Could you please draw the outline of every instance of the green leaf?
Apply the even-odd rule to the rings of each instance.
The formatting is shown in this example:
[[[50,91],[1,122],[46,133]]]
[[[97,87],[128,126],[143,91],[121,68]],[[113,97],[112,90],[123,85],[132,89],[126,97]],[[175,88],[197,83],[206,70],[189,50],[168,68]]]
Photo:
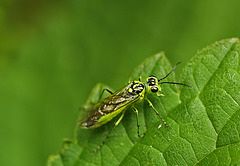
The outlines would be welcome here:
[[[76,140],[73,142],[65,142],[64,146],[59,155],[50,158],[48,164],[52,166],[94,165],[182,165],[240,165],[240,109],[239,105],[240,101],[240,81],[239,40],[234,38],[221,41],[209,46],[198,52],[196,56],[186,65],[182,74],[180,82],[193,86],[190,88],[185,86],[162,84],[162,92],[165,96],[148,95],[148,97],[170,127],[162,125],[158,130],[158,126],[162,123],[145,100],[135,105],[139,111],[140,125],[140,132],[146,135],[142,138],[138,138],[137,133],[136,116],[134,112],[129,108],[120,124],[116,127],[108,140],[96,154],[92,152],[100,145],[113,125],[116,118],[110,122],[96,129],[90,130],[84,130],[76,127]],[[164,77],[172,68],[170,64],[162,52],[146,60],[135,70],[130,78],[134,80],[141,76],[145,79],[150,75],[154,75],[160,78]],[[97,100],[103,87],[101,84],[98,84],[93,91],[88,101],[87,105]],[[174,72],[166,80],[175,82]]]

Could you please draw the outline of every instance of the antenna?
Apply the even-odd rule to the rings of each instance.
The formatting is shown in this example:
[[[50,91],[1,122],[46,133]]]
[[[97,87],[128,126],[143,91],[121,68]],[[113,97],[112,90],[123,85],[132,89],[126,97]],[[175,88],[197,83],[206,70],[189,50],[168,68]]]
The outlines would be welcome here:
[[[158,84],[165,84],[163,83],[174,84],[183,85],[188,87],[192,88],[192,87],[186,84],[173,82],[161,82]]]
[[[160,83],[158,84],[164,84],[165,83],[170,84],[174,84],[186,86],[192,88],[192,87],[186,84],[173,82],[161,82],[160,81],[166,78],[174,71],[177,66],[178,65],[182,62],[178,62],[168,74],[164,77],[158,80],[160,82]]]
[[[177,66],[178,65],[182,62],[178,62],[170,72],[164,77],[158,80],[159,81],[160,81],[166,78],[174,71]]]

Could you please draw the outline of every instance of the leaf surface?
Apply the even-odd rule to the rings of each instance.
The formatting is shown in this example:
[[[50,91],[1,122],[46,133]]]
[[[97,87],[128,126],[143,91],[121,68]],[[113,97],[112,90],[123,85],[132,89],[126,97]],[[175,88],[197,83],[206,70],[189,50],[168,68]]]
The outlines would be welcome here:
[[[162,92],[165,96],[148,95],[154,106],[170,127],[165,127],[145,100],[135,105],[139,111],[140,127],[140,132],[146,135],[142,138],[138,138],[137,133],[137,123],[135,113],[129,108],[120,124],[116,127],[104,146],[95,155],[92,151],[96,149],[104,139],[116,120],[116,117],[110,122],[96,129],[90,130],[84,130],[76,127],[76,140],[72,142],[68,141],[64,143],[64,147],[59,154],[50,158],[48,164],[52,166],[64,165],[67,166],[87,165],[91,166],[100,165],[184,165],[235,165],[240,164],[240,109],[239,105],[240,101],[239,49],[240,47],[238,39],[233,38],[220,41],[213,44],[199,51],[185,67],[179,82],[192,86],[192,88],[176,85],[162,84]],[[154,75],[160,78],[164,77],[172,68],[169,62],[162,52],[144,61],[140,66],[135,69],[130,78],[135,81],[141,75],[144,80],[150,75]],[[95,102],[99,96],[103,88],[102,84],[98,84],[93,91],[88,101]],[[165,81],[176,82],[173,72]]]

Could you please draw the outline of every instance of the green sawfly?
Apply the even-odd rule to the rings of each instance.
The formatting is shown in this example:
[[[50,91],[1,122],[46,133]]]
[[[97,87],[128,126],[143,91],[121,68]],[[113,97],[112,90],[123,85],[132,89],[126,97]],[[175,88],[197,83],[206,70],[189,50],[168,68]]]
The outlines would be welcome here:
[[[155,94],[158,96],[163,96],[161,93],[161,84],[173,84],[182,85],[190,87],[189,85],[181,83],[171,82],[163,82],[162,80],[166,79],[174,70],[179,63],[174,66],[174,67],[164,78],[159,79],[155,76],[150,76],[146,79],[146,83],[143,82],[140,75],[139,80],[129,81],[127,85],[115,92],[114,93],[108,89],[103,90],[97,103],[94,104],[91,108],[87,110],[88,113],[85,119],[79,121],[80,126],[85,129],[91,129],[99,127],[108,122],[118,115],[118,114],[122,113],[121,115],[115,123],[115,124],[109,132],[106,137],[103,141],[98,147],[95,151],[96,152],[101,148],[109,137],[114,128],[118,125],[124,116],[127,107],[131,106],[132,110],[136,113],[137,120],[138,134],[139,137],[142,137],[139,132],[139,124],[138,111],[134,104],[141,102],[144,98],[148,102],[149,106],[153,109],[157,116],[162,120],[166,127],[170,127],[168,125],[155,108],[150,100],[146,97],[148,93],[149,94]],[[102,99],[103,94],[106,90],[110,95],[107,97]]]

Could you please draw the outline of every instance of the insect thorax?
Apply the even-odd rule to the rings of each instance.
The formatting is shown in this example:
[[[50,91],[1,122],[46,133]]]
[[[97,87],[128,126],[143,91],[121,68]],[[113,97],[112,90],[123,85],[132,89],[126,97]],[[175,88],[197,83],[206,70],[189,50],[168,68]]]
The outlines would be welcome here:
[[[139,102],[144,98],[145,90],[146,89],[144,83],[140,81],[133,81],[131,84],[131,85],[128,90],[128,94],[133,97],[135,96],[136,97],[137,95],[138,100],[135,102]]]

